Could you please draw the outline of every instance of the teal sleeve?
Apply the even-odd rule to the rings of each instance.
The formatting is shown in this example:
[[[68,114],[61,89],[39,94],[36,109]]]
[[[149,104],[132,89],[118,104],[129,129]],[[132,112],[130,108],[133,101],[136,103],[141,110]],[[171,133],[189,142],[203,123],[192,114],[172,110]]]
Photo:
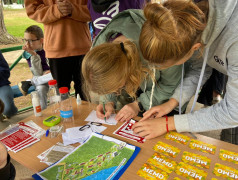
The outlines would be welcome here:
[[[182,72],[182,65],[178,65],[180,66],[174,66],[170,68],[164,70],[158,71],[157,69],[156,73],[156,77],[155,75],[156,80],[155,84],[154,91],[152,98],[152,107],[155,106],[162,104],[166,102],[170,99],[174,92],[176,88],[180,83]],[[152,89],[152,83],[151,79],[149,82],[148,79],[145,83],[144,81],[141,89],[145,91],[139,96],[138,101],[140,101],[145,110],[148,110],[150,105],[150,100]]]

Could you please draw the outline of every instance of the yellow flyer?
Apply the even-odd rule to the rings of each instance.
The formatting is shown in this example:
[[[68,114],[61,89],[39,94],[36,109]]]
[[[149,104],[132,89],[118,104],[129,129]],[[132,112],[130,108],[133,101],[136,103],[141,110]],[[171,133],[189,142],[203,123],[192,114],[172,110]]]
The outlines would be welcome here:
[[[217,176],[225,178],[229,180],[234,180],[232,179],[238,180],[238,170],[224,165],[217,163],[216,162],[215,167],[213,173]]]
[[[216,148],[217,147],[211,144],[204,143],[204,142],[192,139],[189,145],[190,148],[193,149],[200,150],[198,151],[209,153],[211,154],[215,154]]]
[[[209,169],[211,161],[211,159],[210,159],[205,156],[200,155],[185,151],[183,152],[182,161],[184,162],[195,166],[204,168]]]
[[[165,135],[165,138],[169,140],[173,140],[172,141],[186,145],[190,139],[190,137],[184,135],[173,131],[171,131]]]
[[[221,149],[220,148],[220,152],[219,156],[221,160],[231,162],[237,164],[238,164],[238,153],[232,152],[227,150]]]
[[[207,176],[207,172],[204,171],[189,165],[182,162],[180,162],[177,166],[176,171],[175,169],[176,174],[183,176],[190,180],[205,180]]]
[[[156,167],[161,169],[166,172],[169,173],[173,172],[177,164],[175,161],[171,160],[165,156],[157,153],[154,153],[151,158],[149,158],[147,162]]]
[[[137,173],[140,176],[148,180],[167,180],[167,179],[169,175],[165,172],[153,166],[146,163],[146,165],[145,163]]]
[[[180,150],[180,149],[177,148],[168,144],[164,143],[160,141],[153,147],[154,150],[161,153],[171,157],[175,157],[179,154]]]

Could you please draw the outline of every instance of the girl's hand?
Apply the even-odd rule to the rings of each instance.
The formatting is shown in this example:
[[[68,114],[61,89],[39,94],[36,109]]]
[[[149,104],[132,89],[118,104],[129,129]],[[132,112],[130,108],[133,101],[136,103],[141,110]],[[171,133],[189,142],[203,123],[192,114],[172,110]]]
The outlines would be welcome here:
[[[145,139],[151,139],[162,135],[166,133],[167,131],[166,122],[166,118],[162,117],[162,118],[149,119],[145,121],[140,121],[134,124],[132,128],[133,132],[136,134],[137,134],[142,137],[145,137]],[[174,119],[173,117],[168,117],[168,127],[169,131],[174,130],[175,130]]]
[[[178,104],[178,102],[174,99],[173,98],[171,99],[165,103],[157,106],[155,106],[150,109],[143,114],[143,118],[140,120],[142,121],[153,118],[157,118],[162,117],[167,114],[171,112]]]
[[[96,109],[96,114],[98,118],[103,119],[104,119],[105,116],[107,120],[111,115],[113,112],[114,114],[114,103],[110,102],[108,102],[105,106],[105,113],[104,115],[103,105],[101,104],[98,105]]]
[[[33,55],[37,55],[37,54],[31,47],[30,45],[29,47],[29,43],[25,43],[27,44],[23,45],[22,49],[26,51],[32,55],[35,56]]]
[[[139,114],[139,109],[138,102],[135,101],[135,102],[125,105],[117,114],[115,118],[118,121],[128,121],[132,118],[136,116],[137,116],[138,112]]]
[[[51,71],[49,70],[47,70],[43,72],[43,75],[45,75],[49,73],[51,73]]]

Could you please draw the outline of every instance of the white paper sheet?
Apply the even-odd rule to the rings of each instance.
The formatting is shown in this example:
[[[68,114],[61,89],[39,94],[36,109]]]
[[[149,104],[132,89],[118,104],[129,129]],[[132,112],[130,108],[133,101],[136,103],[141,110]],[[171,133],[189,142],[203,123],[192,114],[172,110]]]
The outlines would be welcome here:
[[[69,138],[72,139],[76,139],[89,136],[94,132],[100,133],[106,129],[106,128],[107,127],[103,126],[92,125],[89,123],[85,125],[85,128],[81,129],[83,126],[70,128],[66,129],[66,133],[67,133]]]
[[[106,121],[98,118],[97,119],[96,112],[94,109],[85,120],[86,121],[94,122],[98,122],[103,124],[112,125],[116,125],[117,123],[117,121],[115,119],[116,114],[112,114]]]

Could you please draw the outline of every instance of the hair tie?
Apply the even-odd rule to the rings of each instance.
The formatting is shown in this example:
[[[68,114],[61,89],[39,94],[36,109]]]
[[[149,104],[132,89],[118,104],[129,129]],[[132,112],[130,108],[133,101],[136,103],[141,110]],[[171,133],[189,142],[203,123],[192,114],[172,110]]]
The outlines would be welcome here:
[[[126,51],[124,47],[124,43],[122,42],[120,43],[121,49],[126,56]]]

